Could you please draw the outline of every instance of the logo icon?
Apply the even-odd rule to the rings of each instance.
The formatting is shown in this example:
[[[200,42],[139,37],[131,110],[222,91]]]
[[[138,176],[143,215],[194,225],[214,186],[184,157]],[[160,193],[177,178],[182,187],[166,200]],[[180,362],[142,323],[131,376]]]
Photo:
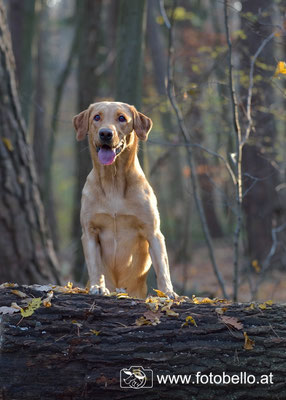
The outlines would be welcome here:
[[[143,368],[142,366],[132,366],[129,368],[125,368],[120,370],[120,387],[123,388],[128,388],[139,389],[144,387],[145,388],[152,388],[153,386],[153,372],[152,370],[147,368]]]

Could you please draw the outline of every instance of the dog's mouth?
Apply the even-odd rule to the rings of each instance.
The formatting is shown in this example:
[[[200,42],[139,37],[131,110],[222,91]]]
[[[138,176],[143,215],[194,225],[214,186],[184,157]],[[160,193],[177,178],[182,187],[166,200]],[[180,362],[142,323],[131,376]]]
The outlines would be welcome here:
[[[122,141],[121,141],[118,146],[114,147],[104,144],[101,146],[96,146],[96,151],[97,151],[100,163],[104,165],[111,165],[114,161],[117,155],[122,151],[124,146],[124,142]]]

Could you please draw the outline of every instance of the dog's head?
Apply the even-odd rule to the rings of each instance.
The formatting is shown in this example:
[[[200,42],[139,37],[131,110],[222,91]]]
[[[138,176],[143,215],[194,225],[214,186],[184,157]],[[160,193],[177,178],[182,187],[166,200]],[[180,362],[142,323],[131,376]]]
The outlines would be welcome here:
[[[132,145],[135,133],[141,140],[146,141],[149,133],[152,127],[152,123],[151,119],[136,110],[136,108],[125,103],[117,102],[109,102],[105,101],[96,103],[90,105],[88,109],[83,111],[72,119],[77,135],[77,140],[83,140],[88,133],[90,137],[90,144],[95,147],[100,163],[104,165],[109,165],[113,163],[118,155],[127,147]]]

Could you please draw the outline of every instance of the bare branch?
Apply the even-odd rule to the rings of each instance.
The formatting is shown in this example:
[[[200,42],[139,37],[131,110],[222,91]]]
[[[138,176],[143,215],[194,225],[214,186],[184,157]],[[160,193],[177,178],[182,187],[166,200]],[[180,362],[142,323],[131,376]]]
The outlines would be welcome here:
[[[242,140],[241,129],[239,121],[238,109],[234,82],[233,75],[232,52],[232,45],[229,28],[228,9],[228,1],[224,0],[224,15],[226,34],[229,51],[229,83],[231,95],[231,100],[233,115],[233,123],[235,132],[236,146],[236,161],[235,165],[236,183],[236,191],[237,215],[236,228],[234,234],[234,263],[233,286],[233,300],[237,302],[238,294],[238,280],[239,258],[239,245],[240,235],[242,223],[242,146],[243,148]]]
[[[153,144],[162,146],[161,145],[169,147],[184,147],[189,146],[197,148],[221,160],[225,165],[228,171],[233,183],[236,184],[236,178],[228,162],[223,156],[216,152],[206,148],[206,147],[197,143],[193,143],[189,142],[190,143],[173,142],[161,141],[150,139],[148,139],[148,143],[149,143]]]
[[[247,99],[247,107],[246,112],[248,123],[246,130],[246,133],[242,143],[243,144],[248,140],[252,127],[251,105],[252,98],[252,94],[254,82],[253,83],[254,67],[257,58],[266,45],[274,38],[276,32],[272,32],[267,38],[263,40],[263,41],[252,58],[251,61],[250,67],[249,82],[248,94]]]

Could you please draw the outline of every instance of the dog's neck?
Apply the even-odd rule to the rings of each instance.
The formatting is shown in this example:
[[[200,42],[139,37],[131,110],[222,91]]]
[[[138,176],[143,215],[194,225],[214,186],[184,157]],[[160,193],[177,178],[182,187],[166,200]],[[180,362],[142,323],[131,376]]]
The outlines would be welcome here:
[[[127,182],[133,182],[130,178],[130,174],[141,174],[143,173],[139,163],[137,155],[138,147],[138,139],[136,135],[132,135],[132,141],[127,142],[127,146],[117,157],[113,164],[109,165],[102,165],[98,159],[98,155],[94,146],[91,142],[90,144],[90,148],[93,165],[93,170],[96,180],[96,184],[100,186],[102,190],[106,195],[109,189],[115,189],[125,195],[127,188]]]

